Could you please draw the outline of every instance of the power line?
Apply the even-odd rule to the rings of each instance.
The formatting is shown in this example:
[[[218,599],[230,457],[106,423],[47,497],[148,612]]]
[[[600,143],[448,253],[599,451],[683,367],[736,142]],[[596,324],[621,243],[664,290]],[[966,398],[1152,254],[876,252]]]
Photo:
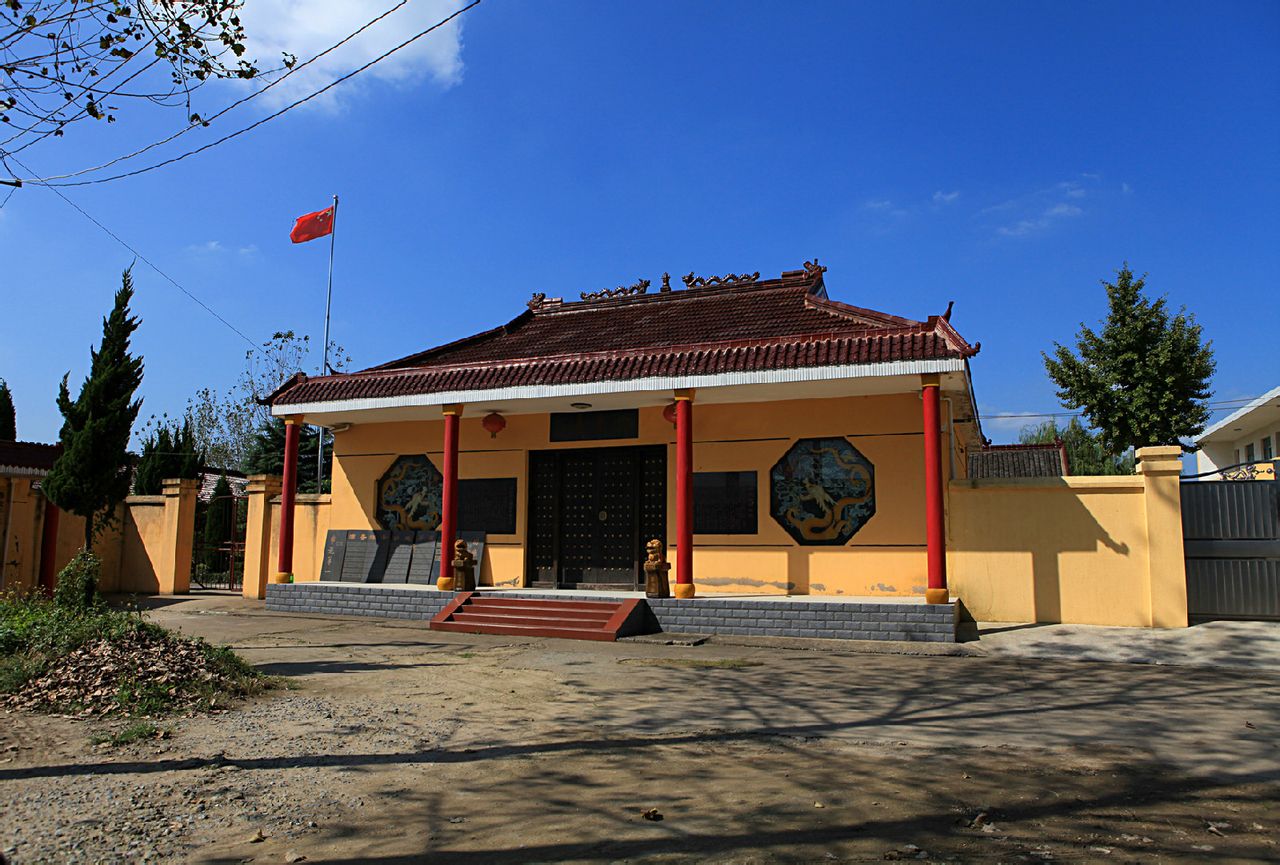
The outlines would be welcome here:
[[[1016,413],[978,413],[982,419],[1012,419],[1023,418],[1030,419],[1039,418],[1078,417],[1082,416],[1083,411],[1058,411],[1060,412]],[[1226,412],[1238,409],[1260,398],[1261,395],[1255,397],[1240,398],[1205,404],[1211,413],[1217,413]]]
[[[42,179],[29,179],[22,182],[51,188],[81,186],[112,182],[152,171],[175,163],[208,150],[257,128],[308,102],[361,73],[416,41],[447,24],[478,5],[483,0],[472,0],[472,2],[352,71],[336,79],[323,87],[271,114],[243,128],[193,150],[148,166],[108,177],[68,182],[52,183]]]
[[[197,128],[207,127],[210,123],[243,104],[262,95],[316,61],[338,49],[359,35],[406,5],[409,0],[401,0],[396,5],[388,9],[329,47],[300,64],[296,64],[283,75],[257,90],[232,103],[216,113],[198,123],[190,125],[167,137],[149,144],[134,152],[117,157],[105,163],[66,174],[49,176],[33,182],[44,183],[48,181],[72,178],[102,170],[123,161],[134,158],[155,148],[171,142],[181,136]]]
[[[51,186],[47,186],[56,195],[140,260],[250,345],[253,351],[259,351],[257,344],[220,314],[162,270],[144,255],[105,225],[74,202],[58,189]],[[32,169],[11,153],[10,157],[27,171],[33,173]]]

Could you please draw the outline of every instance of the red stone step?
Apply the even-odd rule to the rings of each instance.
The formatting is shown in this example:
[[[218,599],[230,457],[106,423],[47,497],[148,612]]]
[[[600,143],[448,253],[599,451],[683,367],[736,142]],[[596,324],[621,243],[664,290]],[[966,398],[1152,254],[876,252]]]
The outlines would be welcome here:
[[[472,597],[469,603],[476,606],[493,607],[526,607],[532,605],[539,609],[573,610],[587,612],[612,612],[617,606],[615,602],[599,601],[580,601],[562,600],[555,598],[527,598],[501,597],[479,594]]]
[[[639,633],[645,621],[643,602],[639,599],[621,599],[615,602],[581,601],[561,601],[557,599],[497,598],[473,592],[459,594],[430,621],[430,629],[443,631],[613,641],[619,637]]]
[[[550,627],[533,622],[528,624],[471,624],[454,621],[437,622],[433,620],[430,625],[431,630],[502,635],[607,641],[614,641],[618,637],[611,632],[604,630],[573,628]]]
[[[473,608],[468,606],[454,612],[450,621],[466,623],[521,624],[540,623],[549,626],[593,630],[602,630],[607,623],[608,619],[588,620],[565,618],[559,616],[530,614],[517,616],[494,614],[482,611],[472,612]]]
[[[463,613],[482,613],[489,616],[508,618],[552,618],[575,621],[580,623],[602,625],[610,619],[616,611],[610,610],[595,612],[549,609],[544,610],[536,607],[495,607],[487,605],[468,604],[464,609],[459,611]]]

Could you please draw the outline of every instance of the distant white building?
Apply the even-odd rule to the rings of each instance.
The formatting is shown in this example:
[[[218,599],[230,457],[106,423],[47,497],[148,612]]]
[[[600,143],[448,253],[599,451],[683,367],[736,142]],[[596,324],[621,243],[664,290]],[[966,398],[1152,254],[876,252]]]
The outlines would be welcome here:
[[[1201,447],[1196,456],[1197,473],[1204,473],[1235,465],[1275,460],[1280,443],[1280,387],[1276,387],[1207,429],[1195,441]]]

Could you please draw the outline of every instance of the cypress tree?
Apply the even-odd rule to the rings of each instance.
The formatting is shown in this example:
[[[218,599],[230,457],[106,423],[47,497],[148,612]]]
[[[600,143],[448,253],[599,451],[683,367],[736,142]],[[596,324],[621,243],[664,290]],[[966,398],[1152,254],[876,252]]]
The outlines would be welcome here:
[[[281,475],[283,471],[285,434],[285,422],[280,418],[272,418],[261,425],[250,443],[246,458],[241,468],[247,475],[262,474]],[[299,438],[298,477],[298,492],[305,493],[323,492],[329,487],[332,474],[332,444],[325,443],[325,474],[324,489],[318,489],[316,479],[316,456],[320,441],[317,428],[307,425],[301,425]]]
[[[15,408],[11,393],[4,379],[0,379],[0,440],[11,441],[16,441],[17,437],[16,430],[16,415]]]
[[[1135,279],[1126,262],[1118,272],[1115,284],[1104,281],[1109,309],[1100,333],[1082,324],[1077,336],[1077,354],[1055,342],[1053,355],[1042,355],[1049,375],[1058,388],[1057,396],[1067,408],[1082,410],[1090,426],[1099,431],[1104,450],[1111,455],[1150,445],[1177,445],[1203,431],[1208,419],[1209,380],[1216,368],[1210,344],[1201,341],[1201,327],[1184,308],[1170,316],[1165,298],[1150,300],[1144,295],[1145,277]]]
[[[210,571],[222,572],[227,570],[227,554],[220,551],[220,547],[233,539],[235,502],[226,474],[220,476],[207,507],[202,535],[206,564]]]
[[[129,353],[131,336],[139,325],[139,320],[131,315],[129,305],[133,295],[131,271],[126,269],[111,312],[103,321],[103,336],[99,349],[91,351],[91,369],[74,401],[68,391],[69,372],[61,382],[57,403],[64,420],[59,436],[64,450],[43,483],[43,491],[54,504],[85,519],[85,547],[91,547],[95,535],[114,518],[114,508],[129,494],[131,461],[126,448],[142,401],[133,397],[143,378],[143,360]]]
[[[204,462],[204,455],[197,446],[189,418],[180,425],[175,424],[172,428],[163,423],[144,440],[141,454],[134,474],[133,493],[139,495],[157,495],[163,493],[163,480],[177,478],[198,479]]]

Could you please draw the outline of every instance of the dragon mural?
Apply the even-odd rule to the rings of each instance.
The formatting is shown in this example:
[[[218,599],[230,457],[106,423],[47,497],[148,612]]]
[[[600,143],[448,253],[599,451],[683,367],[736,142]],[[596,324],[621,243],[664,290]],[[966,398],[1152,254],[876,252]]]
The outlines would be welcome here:
[[[399,456],[378,481],[377,511],[376,516],[379,525],[388,530],[434,530],[438,528],[442,513],[442,475],[425,455]]]
[[[772,468],[770,476],[770,512],[774,519],[800,544],[821,545],[843,545],[875,514],[874,467],[846,438],[813,438],[797,440]]]

